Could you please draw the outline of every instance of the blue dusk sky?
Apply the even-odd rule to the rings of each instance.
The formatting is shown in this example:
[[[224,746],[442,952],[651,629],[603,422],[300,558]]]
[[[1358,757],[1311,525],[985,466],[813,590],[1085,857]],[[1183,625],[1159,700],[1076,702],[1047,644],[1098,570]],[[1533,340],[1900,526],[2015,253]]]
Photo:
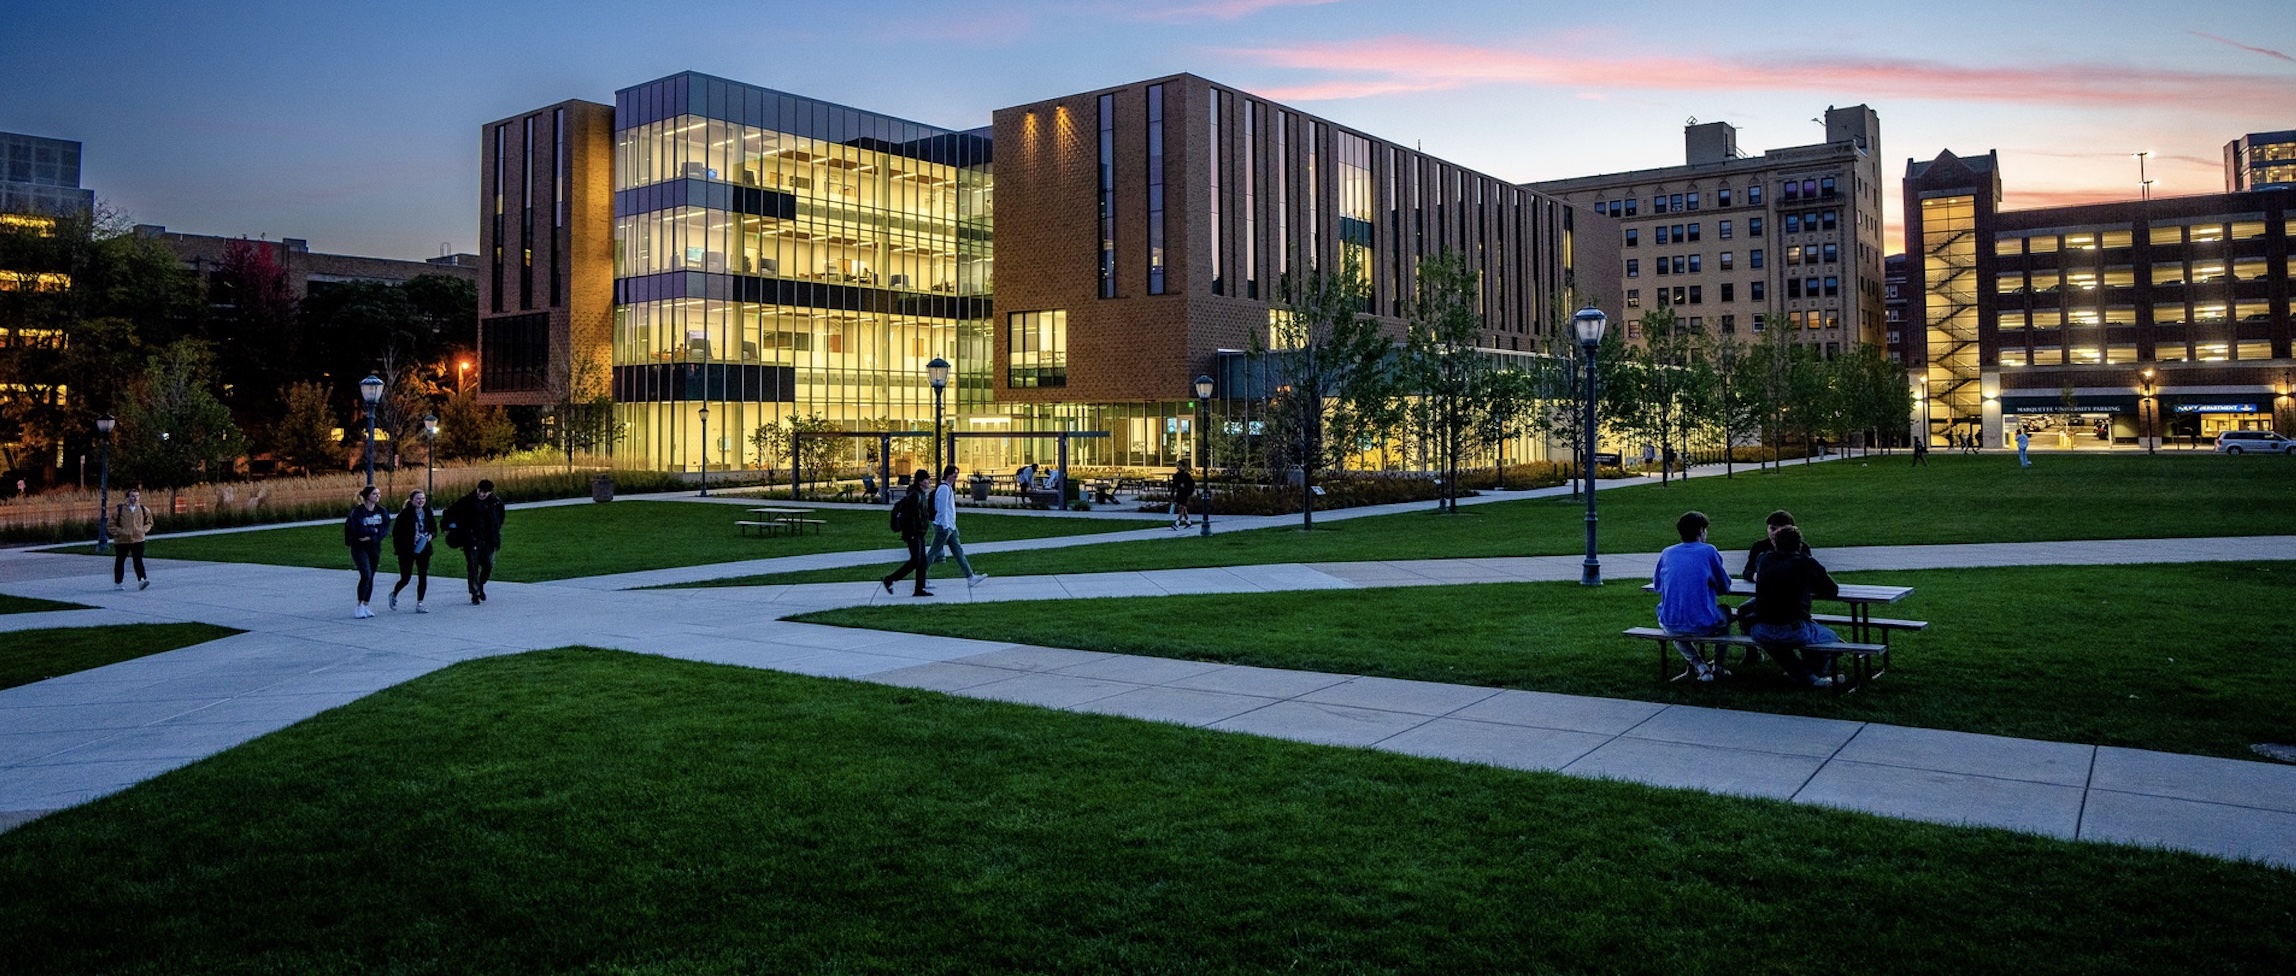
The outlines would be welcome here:
[[[2215,0],[2209,4],[1939,0],[1922,3],[1556,3],[1543,0],[983,0],[958,4],[888,0],[643,3],[79,2],[16,0],[0,42],[0,129],[83,141],[85,186],[136,221],[192,233],[307,238],[315,251],[417,258],[477,249],[479,124],[570,97],[610,102],[615,90],[688,68],[956,129],[986,125],[994,108],[1187,70],[1516,182],[1679,164],[1686,119],[1733,122],[1747,152],[1817,142],[1824,108],[1866,102],[1880,113],[1892,250],[1905,160],[1999,149],[2010,208],[2135,197],[2139,150],[2149,150],[2156,196],[2221,191],[2221,146],[2242,133],[2296,128],[2296,13],[2287,0]]]

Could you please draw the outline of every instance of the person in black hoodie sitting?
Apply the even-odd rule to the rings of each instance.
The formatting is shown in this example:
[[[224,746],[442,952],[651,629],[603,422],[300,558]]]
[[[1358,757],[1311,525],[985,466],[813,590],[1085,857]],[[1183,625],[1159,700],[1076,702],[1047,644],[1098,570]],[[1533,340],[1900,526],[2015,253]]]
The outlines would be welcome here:
[[[1756,589],[1754,621],[1748,633],[1794,680],[1823,688],[1838,683],[1839,678],[1818,663],[1820,656],[1802,651],[1805,647],[1839,643],[1836,633],[1812,620],[1811,599],[1838,596],[1839,586],[1816,559],[1808,554],[1798,529],[1790,525],[1778,529],[1771,537],[1774,549],[1760,557],[1753,576]]]

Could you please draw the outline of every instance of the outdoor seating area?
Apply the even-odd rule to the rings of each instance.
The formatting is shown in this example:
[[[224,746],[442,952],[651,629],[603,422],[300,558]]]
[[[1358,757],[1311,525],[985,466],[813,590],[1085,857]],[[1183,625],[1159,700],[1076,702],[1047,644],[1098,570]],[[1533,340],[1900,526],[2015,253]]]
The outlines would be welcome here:
[[[1657,649],[1659,674],[1662,681],[1681,681],[1695,679],[1698,671],[1676,651],[1676,645],[1688,645],[1703,657],[1718,664],[1730,660],[1729,650],[1738,649],[1750,656],[1759,653],[1774,657],[1779,650],[1824,656],[1829,662],[1824,671],[1842,677],[1832,688],[1838,695],[1852,692],[1888,671],[1892,665],[1890,639],[1892,633],[1925,631],[1930,625],[1924,621],[1872,617],[1872,607],[1896,603],[1913,595],[1913,587],[1865,584],[1842,584],[1837,595],[1822,598],[1847,605],[1847,614],[1811,614],[1813,622],[1847,628],[1847,639],[1836,643],[1774,648],[1743,634],[1700,635],[1671,633],[1656,627],[1631,627],[1621,633],[1629,639],[1653,641]],[[1728,595],[1751,599],[1756,591],[1752,581],[1733,579]],[[1643,591],[1655,592],[1653,584],[1644,584]]]
[[[808,517],[814,514],[813,509],[770,506],[747,509],[748,513],[759,518],[736,520],[735,524],[738,533],[745,535],[753,531],[761,538],[781,534],[797,535],[810,526],[817,534],[827,524],[826,520]]]

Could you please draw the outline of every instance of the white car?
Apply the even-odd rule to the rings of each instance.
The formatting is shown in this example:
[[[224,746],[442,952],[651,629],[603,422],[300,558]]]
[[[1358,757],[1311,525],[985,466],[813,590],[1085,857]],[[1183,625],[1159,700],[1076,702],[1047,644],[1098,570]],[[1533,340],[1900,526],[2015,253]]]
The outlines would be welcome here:
[[[2214,447],[2217,452],[2236,455],[2249,452],[2286,454],[2296,452],[2296,442],[2275,432],[2260,430],[2230,430],[2219,434]]]

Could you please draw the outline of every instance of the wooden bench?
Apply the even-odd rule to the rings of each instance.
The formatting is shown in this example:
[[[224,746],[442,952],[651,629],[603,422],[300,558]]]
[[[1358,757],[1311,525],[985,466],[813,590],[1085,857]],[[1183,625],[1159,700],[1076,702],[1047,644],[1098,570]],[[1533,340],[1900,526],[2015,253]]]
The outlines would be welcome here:
[[[751,529],[756,529],[761,538],[771,535],[785,527],[781,521],[773,520],[736,520],[735,524],[740,535],[746,536]]]
[[[1762,649],[1761,644],[1750,637],[1732,634],[1708,636],[1681,635],[1650,627],[1636,627],[1622,632],[1625,637],[1653,641],[1659,650],[1659,673],[1663,681],[1678,681],[1693,677],[1694,673],[1674,648],[1675,642],[1686,642],[1696,647]],[[1804,653],[1824,654],[1836,659],[1838,672],[1838,660],[1846,656],[1853,661],[1853,674],[1834,687],[1837,692],[1848,692],[1886,671],[1871,667],[1876,658],[1886,663],[1887,648],[1883,645],[1844,642],[1824,645],[1807,645],[1796,649]],[[1727,655],[1713,652],[1718,666]],[[1681,669],[1677,674],[1673,665],[1679,665]]]

